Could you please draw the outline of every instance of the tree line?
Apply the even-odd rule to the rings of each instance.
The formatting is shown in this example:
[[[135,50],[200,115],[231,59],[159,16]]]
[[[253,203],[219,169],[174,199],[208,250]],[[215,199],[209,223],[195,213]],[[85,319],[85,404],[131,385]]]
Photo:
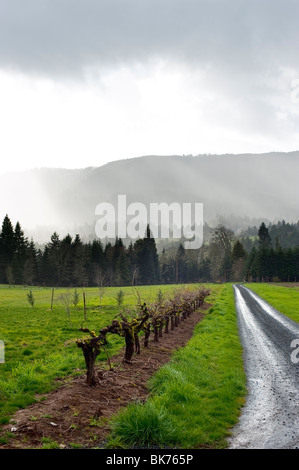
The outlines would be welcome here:
[[[19,221],[14,227],[8,215],[5,215],[0,231],[0,283],[23,285],[60,286],[68,287],[145,285],[205,282],[252,281],[299,281],[299,233],[296,246],[285,248],[277,235],[273,241],[266,226],[263,222],[255,235],[251,236],[250,247],[246,242],[247,238],[236,237],[233,231],[220,224],[212,229],[210,240],[197,250],[185,250],[182,242],[174,243],[158,254],[156,243],[148,226],[144,237],[126,246],[121,238],[116,238],[115,243],[107,242],[105,245],[98,239],[85,243],[78,234],[72,237],[68,234],[62,238],[55,231],[43,248],[39,248],[33,240],[26,238]],[[279,224],[276,229],[271,225],[272,234],[279,230],[289,232],[289,227],[285,224]]]
[[[161,283],[159,260],[155,241],[148,227],[144,238],[138,240],[126,247],[121,239],[116,239],[114,245],[110,242],[104,246],[100,240],[96,239],[92,242],[84,243],[78,234],[73,238],[68,234],[61,239],[57,231],[50,237],[50,241],[41,249],[37,247],[33,240],[30,241],[26,238],[19,222],[14,227],[7,214],[3,221],[0,234],[0,283],[53,286],[99,286],[103,285],[112,286],[136,284],[157,284]]]
[[[229,281],[268,282],[295,282],[299,280],[299,236],[298,231],[296,240],[297,244],[293,247],[283,248],[277,235],[273,242],[269,229],[263,221],[257,231],[257,236],[252,236],[250,249],[246,249],[246,244],[236,237],[232,231],[220,225],[213,230],[213,234],[209,244],[203,247],[200,254],[201,260],[200,264],[202,268],[204,279],[224,282]],[[269,226],[274,234],[275,232],[274,226]],[[279,230],[285,224],[279,224],[278,226]]]

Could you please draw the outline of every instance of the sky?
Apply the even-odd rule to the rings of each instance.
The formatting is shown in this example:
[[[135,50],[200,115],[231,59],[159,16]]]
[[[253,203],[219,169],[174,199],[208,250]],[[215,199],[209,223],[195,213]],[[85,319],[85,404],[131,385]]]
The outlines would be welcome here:
[[[299,150],[299,31],[298,26],[299,0],[7,0],[0,0],[0,173],[39,167],[78,168],[103,165],[111,161],[147,155],[184,155],[238,153],[256,153]]]

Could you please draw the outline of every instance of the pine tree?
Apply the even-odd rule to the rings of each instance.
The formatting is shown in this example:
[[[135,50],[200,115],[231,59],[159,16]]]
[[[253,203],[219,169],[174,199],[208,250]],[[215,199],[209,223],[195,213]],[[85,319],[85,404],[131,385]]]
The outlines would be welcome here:
[[[206,282],[211,281],[212,277],[211,270],[211,263],[209,258],[207,257],[205,258],[203,258],[200,264],[199,269],[199,273],[198,271],[199,278],[202,282]]]
[[[222,277],[224,282],[228,282],[231,280],[232,270],[232,259],[230,254],[225,252],[220,269],[220,274]]]
[[[114,281],[113,262],[114,252],[114,248],[111,243],[112,242],[108,242],[105,247],[104,253],[105,257],[106,272],[107,278],[107,282],[110,286],[114,285]]]
[[[258,233],[259,245],[260,248],[270,248],[271,246],[271,238],[269,234],[269,232],[264,222],[263,221],[261,225],[260,225]]]
[[[86,258],[85,247],[79,235],[77,234],[74,241],[72,245],[73,257],[73,278],[76,286],[86,286],[88,282],[88,278],[85,266]]]
[[[43,285],[47,285],[52,286],[57,284],[57,281],[55,269],[52,262],[51,261],[50,252],[51,250],[49,244],[46,244],[45,248],[44,248],[43,252],[39,251],[38,254],[38,274],[39,282],[43,284]]]
[[[19,222],[17,222],[14,232],[15,244],[15,250],[12,262],[12,266],[13,274],[16,284],[22,284],[24,280],[24,269],[28,253],[28,240],[25,238],[24,233]]]
[[[141,284],[156,284],[160,283],[160,271],[159,260],[155,240],[152,236],[149,226],[147,226],[146,234],[144,238],[136,241],[134,245],[134,249],[136,256],[139,278]]]
[[[128,261],[125,251],[126,251],[122,239],[116,238],[114,246],[113,257],[113,261],[114,283],[119,286],[126,284],[129,282],[130,275]]]
[[[147,227],[147,234],[146,243],[148,247],[152,264],[153,270],[151,278],[152,278],[152,284],[159,284],[161,279],[160,270],[159,259],[155,240],[152,236],[149,225]]]
[[[187,269],[185,257],[185,249],[181,243],[180,243],[179,247],[177,251],[176,260],[176,282],[178,283],[182,283],[186,281],[187,277]]]
[[[245,258],[246,256],[246,252],[240,240],[236,240],[236,241],[233,246],[232,253],[232,261],[234,262],[240,259],[241,258]]]
[[[232,260],[232,276],[233,280],[240,281],[244,278],[244,271],[247,254],[242,244],[239,240],[236,240],[236,241],[233,246],[231,258]]]
[[[28,285],[33,285],[34,283],[38,278],[38,254],[33,240],[32,239],[27,249],[27,255],[26,260],[24,265],[23,276],[24,282]]]
[[[88,269],[89,279],[90,283],[100,287],[103,283],[103,278],[105,277],[106,267],[104,249],[102,244],[100,240],[94,240],[89,246],[89,271]]]
[[[273,255],[271,252],[271,238],[269,234],[268,229],[263,221],[259,228],[258,235],[258,245],[259,243],[258,252],[258,264],[259,268],[258,271],[259,278],[262,282],[268,280],[270,280],[272,272]]]
[[[129,261],[127,255],[125,251],[123,251],[118,258],[116,266],[116,277],[118,280],[118,285],[127,285],[130,283],[131,279],[131,275],[129,265]]]
[[[59,248],[60,255],[59,270],[60,271],[59,278],[60,285],[66,286],[70,286],[71,283],[72,271],[73,254],[72,251],[72,238],[68,233],[61,241]]]
[[[60,274],[61,268],[61,262],[60,258],[61,258],[60,246],[61,242],[58,233],[54,232],[51,237],[51,241],[47,245],[48,251],[47,253],[50,266],[49,265],[48,273],[49,277],[53,279],[53,284],[60,286],[61,284],[61,278]]]
[[[7,278],[6,273],[7,273],[7,269],[10,265],[10,271],[12,271],[11,265],[15,251],[15,240],[14,229],[12,224],[7,214],[6,215],[3,220],[0,238],[0,274],[2,282],[7,282]]]
[[[244,269],[246,280],[250,282],[255,281],[257,280],[259,273],[258,253],[257,248],[253,247],[248,256],[245,263]]]

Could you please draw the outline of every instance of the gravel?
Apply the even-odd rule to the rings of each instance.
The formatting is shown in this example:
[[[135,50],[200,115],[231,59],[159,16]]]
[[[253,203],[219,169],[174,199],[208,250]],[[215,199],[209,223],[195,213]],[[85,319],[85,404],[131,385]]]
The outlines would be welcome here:
[[[241,285],[234,286],[239,329],[243,350],[248,392],[246,403],[242,410],[239,421],[233,430],[229,443],[229,448],[264,449],[292,449],[299,448],[299,362],[295,363],[296,356],[293,340],[297,338],[299,346],[299,325],[279,312],[249,289]],[[299,358],[299,349],[296,357]]]

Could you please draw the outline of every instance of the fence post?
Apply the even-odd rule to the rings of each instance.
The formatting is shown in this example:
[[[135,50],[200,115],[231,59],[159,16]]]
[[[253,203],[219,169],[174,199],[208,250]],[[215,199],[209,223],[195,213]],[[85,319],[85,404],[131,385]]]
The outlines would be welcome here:
[[[54,291],[54,288],[52,288],[51,301],[51,312],[53,308]]]
[[[87,319],[86,310],[86,300],[85,293],[83,290],[83,295],[84,311],[84,317],[85,321]]]

